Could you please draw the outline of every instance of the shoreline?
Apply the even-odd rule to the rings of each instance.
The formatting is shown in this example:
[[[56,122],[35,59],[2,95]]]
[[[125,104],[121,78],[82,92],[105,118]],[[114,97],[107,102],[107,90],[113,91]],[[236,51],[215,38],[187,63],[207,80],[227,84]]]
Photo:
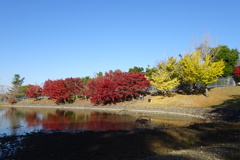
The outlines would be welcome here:
[[[39,105],[35,104],[27,104],[21,105],[23,104],[17,104],[13,105],[0,105],[0,106],[10,108],[30,108],[35,109],[33,108],[40,109],[55,109],[76,110],[80,110],[108,112],[116,112],[120,114],[142,113],[144,113],[160,115],[166,114],[179,116],[183,116],[195,118],[207,121],[208,122],[211,118],[212,114],[211,112],[215,109],[205,108],[180,108],[182,107],[177,108],[171,107],[148,107],[128,106],[123,106],[119,105],[115,106],[96,106],[68,105],[55,105],[43,104]]]
[[[16,104],[14,105],[0,105],[0,107],[11,108],[48,109],[81,110],[87,110],[109,112],[115,112],[119,114],[136,113],[153,113],[158,115],[165,114],[170,114],[178,116],[182,116],[201,117],[201,122],[197,121],[185,127],[162,128],[150,130],[151,129],[125,130],[113,130],[97,132],[93,131],[75,132],[71,133],[58,131],[49,133],[40,132],[19,136],[8,136],[0,138],[0,147],[4,149],[0,156],[9,159],[76,159],[76,156],[86,159],[114,159],[118,156],[117,160],[130,159],[141,159],[139,160],[156,159],[185,159],[239,159],[239,142],[240,128],[239,123],[224,123],[227,122],[233,122],[221,118],[221,113],[216,113],[214,108],[190,108],[158,107],[123,106],[119,105],[113,106],[98,106],[66,105],[32,104]],[[231,115],[236,112],[235,116],[240,117],[240,113],[236,110],[232,111],[225,108],[222,113]],[[238,118],[236,122],[240,122]],[[51,157],[48,156],[51,152]]]

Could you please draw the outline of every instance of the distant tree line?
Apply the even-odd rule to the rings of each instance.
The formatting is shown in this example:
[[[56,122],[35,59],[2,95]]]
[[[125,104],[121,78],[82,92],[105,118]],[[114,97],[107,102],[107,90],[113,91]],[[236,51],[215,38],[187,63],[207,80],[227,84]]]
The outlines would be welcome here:
[[[21,78],[19,74],[15,74],[12,82],[12,86],[9,90],[7,98],[13,97],[17,98],[25,96],[25,95],[30,98],[37,98],[41,96],[46,96],[50,99],[54,100],[57,103],[72,103],[76,98],[80,97],[88,99],[88,97],[93,104],[107,104],[121,102],[133,99],[138,97],[141,91],[145,91],[148,86],[153,86],[162,91],[165,96],[167,92],[170,92],[175,87],[180,85],[193,86],[194,89],[197,82],[203,82],[206,96],[208,96],[207,84],[217,81],[216,80],[222,76],[234,76],[240,80],[240,66],[235,67],[239,59],[239,51],[236,49],[230,49],[226,46],[219,46],[211,49],[208,45],[201,44],[194,52],[183,55],[179,55],[180,59],[171,56],[167,61],[160,61],[155,67],[149,68],[137,67],[129,68],[129,72],[123,72],[118,70],[106,72],[104,75],[102,72],[97,73],[95,78],[90,78],[89,76],[80,78],[70,78],[54,80],[47,80],[42,87],[38,85],[32,85],[22,86],[25,78]]]
[[[90,97],[91,102],[97,104],[108,104],[120,102],[135,98],[139,95],[139,91],[143,91],[150,86],[149,79],[148,81],[145,77],[146,74],[137,72],[123,72],[118,70],[116,71],[111,71],[107,72],[103,75],[91,79],[81,78],[70,78],[54,80],[48,80],[44,82],[43,88],[37,85],[28,85],[28,89],[26,92],[27,97],[32,98],[36,98],[43,95],[48,97],[56,102],[57,104],[62,103],[71,103],[77,97]]]

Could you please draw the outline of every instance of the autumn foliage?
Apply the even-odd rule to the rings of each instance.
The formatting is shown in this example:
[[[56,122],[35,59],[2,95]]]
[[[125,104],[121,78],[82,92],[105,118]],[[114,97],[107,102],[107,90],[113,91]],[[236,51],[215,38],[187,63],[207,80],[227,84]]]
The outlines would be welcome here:
[[[43,94],[51,99],[55,100],[56,103],[65,103],[71,101],[71,97],[75,96],[81,93],[83,87],[82,82],[80,78],[68,78],[64,80],[63,79],[53,80],[54,81],[50,80],[45,81],[43,88]]]
[[[43,95],[48,97],[54,100],[57,104],[62,103],[66,103],[70,101],[73,96],[78,96],[78,95],[90,97],[91,102],[97,104],[108,104],[115,103],[127,100],[132,99],[137,96],[139,91],[143,91],[150,86],[149,80],[146,79],[144,73],[134,72],[123,72],[118,70],[114,72],[112,71],[106,72],[104,76],[100,76],[89,80],[85,85],[85,80],[78,78],[66,78],[65,80],[61,79],[55,80],[49,80],[45,81],[42,92]]]
[[[42,95],[42,88],[38,85],[28,85],[28,90],[26,92],[26,96],[29,98],[36,98],[36,99],[40,96]]]
[[[137,72],[123,72],[118,70],[118,71],[113,72],[112,70],[104,74],[106,75],[92,79],[88,82],[87,89],[87,95],[92,98],[90,99],[92,103],[99,104],[109,104],[124,101],[128,99],[131,99],[138,95],[138,91],[142,91],[146,89],[146,87],[150,86],[149,80],[145,79],[145,74]]]
[[[240,78],[240,66],[236,66],[234,69],[233,74],[235,76],[239,78]]]

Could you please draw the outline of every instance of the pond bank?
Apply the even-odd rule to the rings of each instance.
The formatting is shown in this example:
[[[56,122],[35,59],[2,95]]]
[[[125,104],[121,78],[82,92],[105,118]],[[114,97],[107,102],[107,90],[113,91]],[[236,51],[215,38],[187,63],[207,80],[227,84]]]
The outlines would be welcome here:
[[[240,112],[237,110],[198,108],[185,108],[163,107],[151,107],[123,106],[119,105],[111,106],[91,106],[67,105],[18,104],[14,105],[1,105],[10,108],[29,108],[48,109],[79,110],[88,110],[108,112],[116,112],[120,114],[130,113],[134,112],[139,113],[169,114],[169,115],[197,117],[201,119],[200,123],[197,122],[187,127],[166,128],[150,130],[146,129],[139,129],[127,131],[118,130],[114,131],[101,131],[95,132],[91,131],[70,133],[56,131],[51,133],[38,132],[20,136],[8,136],[0,138],[1,158],[6,159],[63,159],[100,159],[133,160],[137,159],[146,160],[164,159],[173,160],[178,159],[182,160],[197,159],[240,159],[240,151]]]
[[[151,107],[123,106],[119,105],[109,106],[92,106],[72,105],[51,105],[45,104],[47,105],[40,104],[42,105],[32,104],[17,104],[13,105],[0,105],[4,107],[15,108],[28,108],[49,109],[53,109],[74,110],[86,110],[93,111],[112,112],[116,112],[120,114],[135,113],[147,113],[159,115],[167,114],[179,116],[186,116],[194,118],[196,118],[207,121],[214,120],[211,118],[213,114],[211,112],[215,109],[203,108],[185,108],[159,107]]]

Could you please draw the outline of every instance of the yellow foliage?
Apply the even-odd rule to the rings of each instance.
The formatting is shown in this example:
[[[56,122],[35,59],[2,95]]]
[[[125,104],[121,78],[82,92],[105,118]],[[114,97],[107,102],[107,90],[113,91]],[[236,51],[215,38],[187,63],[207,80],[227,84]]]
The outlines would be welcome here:
[[[192,52],[192,54],[188,53],[180,60],[181,70],[181,78],[183,82],[187,84],[191,84],[201,81],[206,85],[213,82],[217,81],[217,78],[223,75],[224,63],[222,60],[217,62],[212,62],[211,60],[211,56],[209,55],[205,55],[207,56],[203,60],[199,51],[194,51],[196,52]]]
[[[193,52],[192,54],[188,53],[180,60],[181,72],[181,77],[183,82],[189,85],[198,81],[198,74],[199,66],[201,63],[201,61],[200,52]]]
[[[170,59],[169,57],[167,62],[163,62],[163,61],[158,64],[158,67],[157,72],[153,73],[151,77],[152,81],[149,83],[153,86],[160,90],[165,91],[172,89],[174,87],[179,85],[180,84],[178,78],[177,80],[176,74],[178,67],[178,66],[177,62],[175,58],[171,57]]]
[[[224,62],[221,60],[217,62],[211,62],[211,58],[210,55],[207,55],[205,58],[205,60],[199,71],[199,76],[200,74],[199,80],[203,82],[206,85],[210,83],[212,83],[216,81],[218,80],[216,79],[224,74],[223,70],[225,67]]]

